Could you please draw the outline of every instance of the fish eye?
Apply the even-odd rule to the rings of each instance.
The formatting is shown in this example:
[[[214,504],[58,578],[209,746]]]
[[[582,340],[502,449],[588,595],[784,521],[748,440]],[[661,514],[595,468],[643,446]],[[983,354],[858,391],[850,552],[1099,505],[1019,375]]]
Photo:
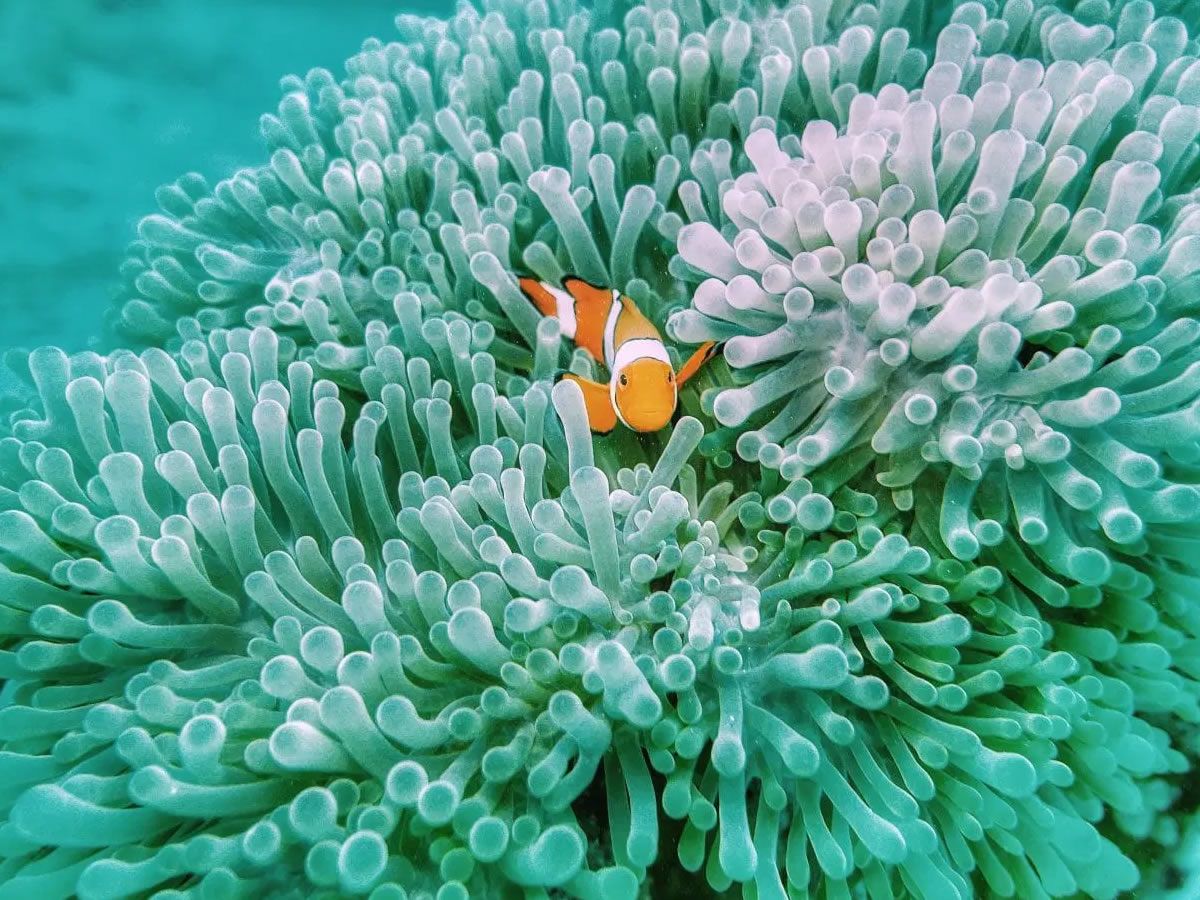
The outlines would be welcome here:
[[[619,378],[619,382],[621,386],[628,386],[628,380],[627,375],[621,374]]]

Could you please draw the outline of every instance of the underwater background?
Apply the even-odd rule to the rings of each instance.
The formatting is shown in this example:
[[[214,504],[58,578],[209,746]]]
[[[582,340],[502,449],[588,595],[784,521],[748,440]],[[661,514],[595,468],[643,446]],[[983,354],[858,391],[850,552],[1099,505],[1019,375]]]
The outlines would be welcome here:
[[[84,348],[94,341],[101,328],[101,318],[118,294],[119,272],[128,243],[135,238],[137,221],[156,208],[156,189],[190,171],[200,172],[213,184],[244,167],[259,167],[269,155],[259,129],[259,117],[266,111],[275,110],[281,96],[280,77],[290,73],[303,74],[316,67],[327,67],[339,78],[344,76],[343,61],[357,51],[366,37],[374,34],[386,39],[396,38],[393,17],[400,11],[447,17],[455,11],[453,4],[431,0],[398,4],[392,0],[357,0],[336,4],[321,0],[210,0],[204,4],[188,0],[64,0],[57,2],[42,0],[0,0],[0,188],[0,290],[0,352],[16,347],[31,348],[51,343],[70,352]],[[1192,900],[1200,896],[1200,880],[1188,872],[1200,869],[1200,859],[1194,826],[1189,827],[1181,815],[1179,825],[1184,834],[1177,842],[1163,834],[1162,844],[1174,844],[1175,870],[1162,880],[1158,858],[1144,858],[1138,850],[1140,822],[1128,823],[1129,842],[1119,848],[1142,865],[1145,879],[1131,896],[1156,900]],[[1093,0],[1072,6],[1073,13],[1083,22],[1093,23],[1111,20],[1115,27],[1120,10],[1135,10],[1122,19],[1127,25],[1117,29],[1118,45],[1133,43],[1133,25],[1148,19],[1154,8],[1143,2],[1114,2],[1110,10],[1108,4]],[[682,273],[680,281],[699,280],[699,273],[721,276],[719,268],[704,268],[715,256],[707,250],[724,246],[699,237],[690,252],[681,235],[679,265],[671,271]],[[986,9],[993,19],[980,14],[977,21],[971,12],[963,15],[960,21],[979,32],[982,47],[992,40],[985,26],[996,25],[999,8],[1007,11],[1021,6],[1014,3],[962,4],[962,8]],[[857,19],[847,14],[825,39],[853,51],[853,42],[863,36],[851,26]],[[1183,77],[1181,68],[1174,81],[1164,76],[1162,93],[1169,93],[1177,82],[1182,84],[1177,93],[1190,103],[1196,103],[1196,72]],[[919,47],[946,66],[957,62],[965,66],[968,50],[958,55],[948,40],[935,53],[932,39]],[[347,343],[346,355],[333,361],[349,370],[361,365],[358,361],[365,351],[355,343],[362,335],[338,336]],[[1098,268],[1120,264],[1119,253],[1098,244],[1089,248],[1089,260]],[[1158,15],[1177,15],[1194,36],[1198,19],[1191,5],[1168,5]],[[1017,56],[1042,54],[1048,60],[1062,49],[1049,45],[1045,52],[1032,41],[1019,51],[1005,46]],[[560,166],[578,162],[563,150],[567,143],[560,140],[552,149],[550,161]],[[833,10],[833,20],[851,8],[851,3],[804,3],[813,9]],[[654,209],[652,223],[665,237],[669,231],[673,238],[679,223],[661,223],[662,208]],[[846,490],[838,504],[849,498],[849,511],[838,505],[839,514],[846,515],[866,496]],[[725,527],[736,518],[739,525],[750,523],[755,517],[747,514],[738,515],[736,504],[730,504]],[[667,869],[674,863],[674,849],[665,838],[658,865],[665,860]],[[1181,741],[1194,739],[1194,722],[1188,720],[1176,738]],[[112,885],[128,875],[103,869],[97,879],[111,879]],[[1159,121],[1147,113],[1138,127],[1152,130]],[[704,9],[734,10],[738,3],[710,3]],[[1114,63],[1118,68],[1125,63],[1136,69],[1133,51]],[[773,145],[753,161],[762,168],[761,160],[781,151]],[[750,213],[740,209],[730,216],[741,224],[749,220]],[[879,3],[886,17],[905,5]],[[1176,265],[1189,277],[1192,271],[1181,253]],[[1134,678],[1130,682],[1144,686],[1144,694],[1153,695],[1150,679],[1139,681]],[[660,16],[653,23],[664,34],[672,31]],[[783,151],[795,157],[799,143],[783,144]],[[444,508],[434,498],[429,502],[431,517]],[[661,119],[675,127],[674,110],[665,102],[669,114]],[[701,3],[675,3],[681,10],[700,9]],[[731,78],[729,84],[719,84],[718,89],[730,94],[737,83]],[[681,131],[688,129],[687,108],[680,111]],[[853,82],[858,72],[841,71],[837,77]],[[547,129],[563,131],[563,121],[551,119]],[[8,385],[4,370],[0,367],[0,395]],[[1195,54],[1195,37],[1190,37],[1184,53]],[[1153,857],[1165,856],[1168,852],[1151,843]],[[933,656],[925,664],[934,671],[942,658]],[[1097,652],[1096,665],[1101,668],[1111,660]],[[1198,665],[1186,652],[1178,656],[1189,666]],[[942,571],[955,572],[951,560],[942,560]],[[1097,194],[1104,194],[1109,187],[1098,177]],[[802,122],[791,122],[787,129],[800,134]],[[20,554],[12,547],[4,547],[11,556],[1,558],[12,564],[13,554]],[[707,888],[688,889],[693,897],[703,896]],[[1082,41],[1089,36],[1084,28],[1079,35],[1072,33],[1069,37]],[[729,279],[729,298],[737,296],[737,286]],[[657,170],[654,176],[664,183],[673,179]],[[1097,153],[1110,153],[1114,147],[1101,143]],[[770,8],[770,4],[743,4],[748,9]],[[485,201],[494,202],[496,193],[484,189]],[[670,4],[652,2],[646,5],[658,11]],[[855,513],[865,522],[873,516],[873,511]],[[354,871],[356,867],[338,859],[343,871]],[[461,866],[462,847],[450,861]],[[649,31],[649,16],[635,25]],[[333,630],[323,625],[319,637],[331,636]],[[1081,415],[1092,412],[1071,406],[1070,413]],[[979,610],[992,607],[990,600],[980,599]],[[69,628],[55,638],[74,639]],[[366,840],[344,845],[361,850]],[[1155,411],[1153,398],[1143,401],[1146,408]],[[461,876],[466,882],[476,863],[469,860],[468,875]],[[11,483],[15,489],[20,481],[0,482],[6,491]],[[412,837],[419,843],[426,835],[417,830]],[[1069,634],[1074,621],[1066,622],[1062,631]],[[666,40],[661,40],[657,52],[665,53]],[[115,632],[125,625],[124,620],[109,628]],[[1194,164],[1194,155],[1186,155],[1186,166]],[[1151,708],[1148,717],[1157,723],[1152,714],[1165,711]],[[1194,690],[1192,677],[1187,678],[1187,691]],[[1151,37],[1146,37],[1147,45],[1161,46]],[[1114,156],[1119,163],[1130,163],[1118,153]],[[211,717],[198,715],[196,721],[210,722]],[[1085,869],[1091,862],[1071,860]],[[1192,797],[1195,790],[1184,786],[1185,795]],[[852,37],[839,41],[838,30]],[[373,336],[368,328],[366,342],[369,347]],[[1132,224],[1138,210],[1134,209],[1128,216]],[[623,744],[617,748],[618,757],[628,747]],[[422,34],[419,39],[433,43],[428,34]],[[622,545],[622,564],[626,563],[626,548]],[[599,94],[599,79],[590,86]],[[550,4],[555,11],[569,4]],[[663,194],[660,182],[654,182],[655,190]],[[1122,118],[1117,124],[1124,128],[1130,124]],[[1052,679],[1061,678],[1045,666]],[[765,204],[762,198],[754,197],[754,204]],[[657,96],[653,111],[661,111]],[[591,468],[572,463],[571,469]],[[467,21],[462,27],[464,31],[475,23]],[[338,867],[325,859],[332,872]],[[688,283],[688,291],[696,289],[696,283]],[[513,257],[519,257],[522,248],[517,247]],[[1089,352],[1102,353],[1093,344]],[[498,7],[499,3],[485,4],[485,8]],[[341,659],[341,644],[334,655]],[[536,233],[545,238],[546,227]],[[999,738],[1006,738],[1006,732],[997,731]],[[330,396],[320,396],[320,401],[330,401]],[[864,79],[865,89],[870,90],[869,80]],[[600,240],[607,260],[607,246]],[[1109,713],[1114,722],[1122,717]],[[1110,481],[1104,481],[1104,488],[1109,491]],[[644,195],[652,192],[642,184]],[[1094,889],[1101,891],[1106,887],[1102,883]],[[479,860],[487,858],[485,853],[478,853]],[[259,832],[247,831],[248,835],[259,836]],[[1186,202],[1195,202],[1195,196],[1189,196]],[[756,340],[766,335],[750,334]],[[770,812],[761,812],[762,817],[769,818]],[[714,220],[721,221],[710,207]],[[446,152],[443,158],[450,159],[453,154]],[[874,8],[867,4],[861,4],[862,9]],[[0,887],[5,881],[0,870]],[[750,500],[747,509],[759,501]],[[308,527],[308,523],[300,523],[297,528]],[[366,834],[372,829],[366,828],[358,834]],[[365,863],[358,868],[372,870]],[[754,216],[762,211],[755,205]],[[343,759],[338,756],[334,770]],[[693,27],[685,18],[685,28]],[[331,371],[336,367],[326,359]],[[518,878],[507,871],[505,877]],[[408,35],[415,45],[418,38]],[[16,497],[15,490],[5,496]],[[1078,875],[1082,885],[1086,876]],[[1187,385],[1179,382],[1181,392]],[[782,498],[791,504],[791,496]],[[400,774],[411,775],[406,768]],[[1027,822],[1021,828],[1032,829]],[[1156,77],[1163,72],[1160,64]],[[645,102],[638,108],[644,113]],[[704,413],[712,414],[711,405]],[[555,409],[561,405],[556,397]],[[535,215],[546,218],[539,210]],[[1195,676],[1190,668],[1186,675]],[[1081,658],[1088,655],[1080,649]],[[916,73],[900,73],[906,77]],[[295,322],[282,323],[294,327]],[[1195,144],[1194,137],[1186,143]],[[672,656],[666,649],[662,654]],[[677,156],[687,157],[673,150]]]
[[[3,0],[0,4],[0,265],[3,279],[0,289],[0,350],[54,344],[69,350],[81,349],[100,331],[102,314],[118,284],[118,269],[140,218],[154,207],[154,189],[193,169],[214,180],[240,167],[257,164],[264,152],[258,117],[278,101],[280,77],[316,66],[337,67],[371,34],[386,33],[399,10],[433,12],[446,5],[433,0],[363,0],[334,4],[321,0],[35,0]]]

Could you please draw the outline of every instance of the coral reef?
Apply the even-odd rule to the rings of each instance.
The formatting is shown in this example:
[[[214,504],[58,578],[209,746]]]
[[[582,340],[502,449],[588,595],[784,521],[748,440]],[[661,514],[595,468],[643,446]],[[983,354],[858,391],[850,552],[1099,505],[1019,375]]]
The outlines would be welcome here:
[[[109,323],[123,348],[104,355],[39,349],[22,364],[38,400],[12,416],[0,445],[0,897],[368,896],[372,898],[665,897],[678,874],[748,897],[1115,897],[1149,880],[1195,805],[1179,786],[1197,754],[1200,618],[1194,608],[1200,410],[1195,305],[1200,64],[1184,21],[1146,3],[984,4],[653,2],[636,6],[490,0],[443,21],[400,15],[397,42],[368,41],[340,80],[322,69],[284,82],[285,98],[261,123],[271,160],[210,187],[196,175],[164,187],[123,272],[128,288]],[[683,392],[683,415],[667,434],[592,438],[578,388],[553,373],[593,371],[519,295],[514,270],[555,282],[568,272],[624,290],[681,345],[724,340],[724,355]]]

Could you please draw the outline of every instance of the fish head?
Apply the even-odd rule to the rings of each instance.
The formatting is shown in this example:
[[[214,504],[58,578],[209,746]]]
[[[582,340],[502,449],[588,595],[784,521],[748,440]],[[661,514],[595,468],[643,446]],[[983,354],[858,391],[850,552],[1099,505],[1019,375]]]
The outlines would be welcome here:
[[[659,359],[644,357],[630,361],[613,375],[613,401],[621,419],[628,427],[639,432],[653,432],[665,427],[673,417],[677,402],[676,376],[670,364]]]

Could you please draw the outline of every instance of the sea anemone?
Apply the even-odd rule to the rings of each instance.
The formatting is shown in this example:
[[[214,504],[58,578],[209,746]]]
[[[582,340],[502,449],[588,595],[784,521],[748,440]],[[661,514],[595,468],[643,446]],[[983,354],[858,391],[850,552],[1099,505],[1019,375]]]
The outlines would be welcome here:
[[[691,875],[748,897],[1114,897],[1137,886],[1195,809],[1177,785],[1197,754],[1200,619],[1194,611],[1200,397],[1195,306],[1199,71],[1184,23],[1140,3],[960,5],[652,2],[630,7],[494,0],[442,20],[400,16],[398,42],[368,41],[340,79],[321,69],[284,81],[284,100],[262,123],[271,161],[210,187],[193,175],[163,189],[124,270],[128,291],[109,319],[118,348],[105,355],[36,350],[21,366],[37,398],[8,421],[0,446],[0,897],[360,896],[398,898],[672,896]],[[724,353],[684,393],[681,419],[662,435],[590,435],[579,389],[553,374],[594,368],[521,298],[515,271],[554,281],[569,273],[622,289],[680,345],[722,340]]]

